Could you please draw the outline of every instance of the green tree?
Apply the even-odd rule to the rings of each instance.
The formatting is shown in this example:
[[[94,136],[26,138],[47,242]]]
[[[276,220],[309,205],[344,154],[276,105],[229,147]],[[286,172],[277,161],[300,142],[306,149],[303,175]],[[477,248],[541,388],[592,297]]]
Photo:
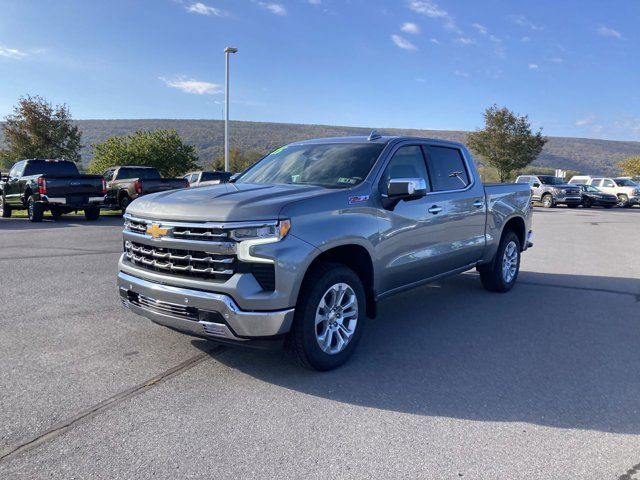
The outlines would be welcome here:
[[[501,108],[495,105],[484,111],[485,128],[471,133],[467,137],[467,142],[470,148],[483,159],[486,164],[497,170],[500,181],[504,182],[511,178],[513,172],[524,168],[530,164],[538,157],[547,141],[540,131],[533,133],[527,116],[518,116],[505,107]]]
[[[132,165],[156,167],[163,176],[172,177],[179,176],[190,170],[198,168],[196,151],[194,146],[184,144],[175,130],[158,129],[153,131],[140,130],[131,135],[123,136],[112,136],[103,142],[92,145],[94,153],[93,159],[89,166],[89,171],[96,173],[101,173],[108,168],[117,165]]]
[[[230,170],[235,173],[242,172],[255,163],[265,155],[255,150],[251,150],[243,152],[236,148],[229,148],[229,156]],[[214,170],[224,170],[224,155],[220,155],[213,160],[209,167]]]
[[[73,124],[70,112],[66,104],[54,106],[41,97],[28,95],[20,98],[12,114],[6,116],[3,124],[5,149],[0,151],[0,161],[4,167],[8,167],[20,159],[31,158],[66,159],[76,162],[80,160],[81,134],[77,126]]]
[[[629,157],[622,161],[617,163],[617,167],[622,171],[625,176],[638,177],[640,176],[640,155]]]

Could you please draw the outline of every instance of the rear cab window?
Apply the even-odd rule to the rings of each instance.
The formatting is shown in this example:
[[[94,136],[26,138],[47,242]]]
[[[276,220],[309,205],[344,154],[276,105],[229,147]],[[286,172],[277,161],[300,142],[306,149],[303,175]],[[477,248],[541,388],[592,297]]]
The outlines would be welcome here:
[[[152,168],[139,168],[123,167],[125,168],[120,168],[117,174],[117,179],[127,179],[131,178],[146,179],[160,179],[161,177],[159,173],[156,169]]]
[[[80,174],[75,163],[67,161],[32,160],[27,162],[24,168],[23,176],[42,175],[53,177],[58,176],[76,176]]]
[[[427,157],[427,166],[431,182],[433,192],[439,192],[465,189],[470,183],[470,176],[460,150],[456,148],[427,145],[422,147]]]

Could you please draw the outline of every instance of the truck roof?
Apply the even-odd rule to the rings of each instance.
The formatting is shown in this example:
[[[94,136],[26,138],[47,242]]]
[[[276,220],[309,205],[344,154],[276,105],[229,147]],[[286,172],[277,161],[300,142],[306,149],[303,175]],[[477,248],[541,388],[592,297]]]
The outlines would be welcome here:
[[[408,136],[377,136],[372,138],[369,136],[345,136],[343,137],[333,137],[310,139],[291,143],[291,145],[319,144],[334,143],[369,143],[386,144],[395,141],[403,141],[408,140],[421,141],[425,141],[458,147],[463,147],[462,143],[453,141],[440,139]]]

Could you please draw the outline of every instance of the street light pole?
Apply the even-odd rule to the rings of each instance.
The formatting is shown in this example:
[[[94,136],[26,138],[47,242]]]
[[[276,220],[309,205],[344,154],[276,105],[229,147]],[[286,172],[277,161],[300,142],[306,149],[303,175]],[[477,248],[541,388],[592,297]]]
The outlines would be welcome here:
[[[225,172],[230,172],[229,149],[229,80],[229,55],[233,53],[237,53],[238,49],[233,47],[228,47],[224,50],[226,58],[226,69],[225,92],[225,110],[224,143],[224,160],[225,164],[224,166]]]

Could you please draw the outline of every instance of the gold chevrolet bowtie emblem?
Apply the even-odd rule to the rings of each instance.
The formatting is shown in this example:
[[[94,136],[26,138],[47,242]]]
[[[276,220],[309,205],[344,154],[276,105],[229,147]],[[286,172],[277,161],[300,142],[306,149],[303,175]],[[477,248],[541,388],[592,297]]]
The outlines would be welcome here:
[[[168,229],[164,229],[160,227],[160,225],[156,223],[152,223],[152,224],[147,226],[146,230],[147,234],[151,235],[154,239],[160,238],[168,234]]]

